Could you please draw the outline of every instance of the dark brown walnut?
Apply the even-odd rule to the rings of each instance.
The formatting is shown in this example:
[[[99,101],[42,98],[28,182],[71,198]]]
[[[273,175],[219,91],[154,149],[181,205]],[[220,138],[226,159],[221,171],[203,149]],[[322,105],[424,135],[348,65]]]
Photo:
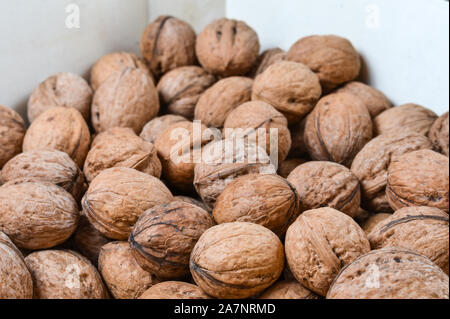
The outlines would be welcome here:
[[[299,197],[293,185],[283,178],[277,175],[255,174],[249,174],[238,178],[226,187],[222,194],[218,197],[213,213],[213,217],[218,224],[233,222],[248,222],[261,225],[269,229],[282,238],[288,227],[293,223],[300,213],[300,206]]]
[[[180,299],[186,300],[191,299],[210,299],[210,297],[203,292],[198,286],[185,282],[167,281],[155,285],[148,289],[139,299],[173,299],[171,300]]]
[[[132,168],[150,175],[160,178],[162,169],[161,163],[157,155],[157,151],[153,144],[147,142],[143,139],[137,136],[131,128],[113,128],[97,135],[92,143],[92,146],[87,156],[84,167],[84,172],[87,180],[90,182],[103,171],[109,168],[116,167],[125,167]]]
[[[378,214],[373,214],[371,215],[361,223],[360,224],[362,228],[365,232],[368,236],[369,235],[371,231],[375,228],[377,224],[386,219],[392,216],[392,214],[386,213],[376,213]]]
[[[389,204],[395,211],[403,207],[418,206],[424,206],[435,207],[449,213],[449,159],[445,156],[430,150],[421,150],[402,155],[398,158],[389,166],[386,193]]]
[[[215,225],[214,221],[209,213],[197,206],[182,202],[175,201],[169,204],[157,206],[145,212],[137,222],[130,235],[129,242],[137,262],[143,269],[155,275],[159,278],[168,279],[173,279],[182,278],[189,274],[189,257],[195,245],[202,234],[208,229]]]
[[[165,74],[160,80],[157,87],[162,106],[171,114],[180,115],[190,120],[194,120],[194,114],[195,108],[200,97],[204,92],[216,82],[216,78],[200,67],[194,66],[187,66],[175,69]]]
[[[128,168],[112,168],[104,171],[97,176],[91,183],[87,192],[82,200],[83,212],[98,231],[110,239],[123,240],[127,239],[134,225],[143,212],[155,206],[173,201],[173,197],[171,193],[161,181],[154,177],[144,173]]]
[[[281,299],[319,299],[320,297],[314,293],[304,287],[299,283],[295,281],[281,281],[277,283],[265,291],[258,299],[266,299],[270,300]]]
[[[422,106],[415,104],[406,104],[401,106],[391,108],[378,115],[374,120],[374,133],[376,136],[395,132],[409,132],[421,134],[427,136],[432,126],[438,117],[434,112]]]
[[[103,284],[102,279],[96,268],[86,259],[77,253],[72,251],[58,250],[46,250],[32,253],[24,259],[32,275],[34,283],[34,299],[104,299],[108,298],[108,294]]]
[[[322,94],[322,90],[318,76],[303,64],[286,61],[282,61],[271,66],[256,78],[253,88],[252,95],[252,100],[258,100],[266,102],[272,105],[279,111],[286,116],[290,124],[295,124],[302,120],[316,105]]]
[[[32,181],[15,181],[13,180],[0,187],[0,230],[7,234],[17,247],[33,250],[50,248],[63,243],[70,237],[77,227],[79,216],[77,204],[71,195],[62,188],[48,182]]]
[[[313,111],[307,118],[304,136],[306,146],[310,155],[314,160],[323,161],[332,161],[350,167],[354,158],[358,153],[373,136],[373,124],[369,112],[361,100],[348,93],[335,93],[327,96],[321,99]]]
[[[208,71],[221,77],[237,76],[246,74],[250,71],[257,61],[259,56],[260,46],[258,36],[255,31],[244,22],[240,21],[223,18],[215,21],[208,25],[197,37],[196,50],[197,56],[201,65]]]
[[[402,247],[414,251],[423,255],[428,258],[443,270],[447,275],[449,272],[449,218],[448,213],[436,208],[424,207],[407,207],[397,211],[388,218],[381,221],[372,229],[368,236],[372,249],[378,249],[386,247]]]
[[[306,117],[305,119],[295,125],[290,127],[291,136],[292,142],[291,149],[289,155],[291,157],[297,157],[306,158],[309,156],[307,148],[305,142],[304,135],[306,123]]]
[[[249,75],[250,77],[255,78],[262,73],[269,67],[274,64],[286,60],[286,52],[279,48],[273,48],[271,49],[265,50],[265,51],[261,53],[256,63],[251,71]]]
[[[289,228],[286,235],[285,245],[286,255],[290,270],[298,281],[307,288],[320,295],[325,296],[332,282],[342,268],[353,261],[358,257],[370,251],[370,244],[364,232],[352,218],[332,208],[321,208],[304,212]]]
[[[195,119],[202,121],[203,124],[209,127],[222,128],[224,125],[226,119],[231,112],[240,105],[250,101],[253,83],[252,79],[245,77],[230,77],[221,80],[203,93],[197,104],[195,110]]]
[[[309,162],[299,166],[291,172],[287,179],[297,190],[300,199],[301,209],[304,211],[324,207],[329,207],[340,211],[352,217],[355,217],[359,209],[361,197],[359,180],[350,170],[343,166],[332,162],[321,162]]]
[[[276,235],[265,227],[256,224],[241,222],[221,224],[211,228],[202,235],[191,254],[190,267],[193,278],[199,287],[210,296],[222,299],[244,299],[259,294],[277,281],[284,268],[284,251],[282,243]]]
[[[42,150],[54,150],[67,153],[75,162],[79,167],[83,167],[84,162],[88,152],[90,143],[90,132],[88,126],[85,121],[80,112],[73,108],[57,107],[48,110],[36,119],[31,125],[27,131],[23,143],[23,152]]]
[[[191,26],[185,22],[176,18],[168,16],[160,16],[146,28],[141,38],[140,45],[141,54],[152,72],[158,78],[169,71],[183,66],[194,65],[196,62],[195,48],[196,36],[195,32]]]
[[[78,75],[70,73],[59,73],[50,77],[40,84],[33,92],[28,102],[27,109],[29,122],[32,122],[48,110],[54,107],[65,107],[77,109],[83,116],[86,121],[89,121],[90,115],[90,110],[93,94],[93,92],[87,81]]]
[[[327,295],[327,299],[449,299],[449,278],[441,269],[424,256],[406,249],[392,247],[373,251],[357,259],[352,263],[344,268],[333,283]]]
[[[16,155],[20,153],[22,149],[22,143],[25,135],[26,129],[25,123],[19,114],[14,111],[10,109],[0,105],[0,171],[6,162],[7,162]]]
[[[174,199],[176,201],[182,202],[194,205],[199,207],[206,211],[210,212],[210,210],[201,200],[190,197],[184,196],[175,196]]]
[[[434,146],[435,150],[449,157],[449,113],[447,112],[435,121],[429,132],[428,136]]]
[[[362,197],[362,205],[372,212],[386,212],[391,213],[392,209],[389,204],[386,195],[387,174],[390,163],[395,161],[402,155],[413,151],[432,148],[431,144],[427,138],[421,134],[408,132],[399,132],[380,135],[365,145],[355,158],[351,167],[352,172],[357,176],[361,183]]]
[[[132,128],[137,135],[141,132],[145,124],[157,116],[160,108],[158,94],[152,79],[146,71],[136,68],[127,68],[119,72],[113,74],[98,88],[94,95],[92,107],[92,123],[97,133],[102,132],[110,128],[119,127],[125,127]]]
[[[308,67],[319,76],[322,86],[325,92],[329,92],[342,84],[352,81],[359,76],[361,65],[361,60],[359,55],[349,40],[335,35],[315,35],[303,38],[296,42],[290,49],[287,55],[287,60],[302,63]]]
[[[279,164],[278,171],[278,175],[282,176],[283,178],[287,178],[293,170],[297,168],[299,166],[307,162],[305,159],[297,158],[292,158],[284,161]]]

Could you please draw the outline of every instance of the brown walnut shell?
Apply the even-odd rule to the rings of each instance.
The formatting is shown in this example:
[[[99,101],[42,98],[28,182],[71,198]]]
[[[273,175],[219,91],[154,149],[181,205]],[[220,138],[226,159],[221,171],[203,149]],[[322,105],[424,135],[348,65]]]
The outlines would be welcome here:
[[[141,132],[140,137],[150,143],[155,144],[156,139],[158,136],[172,125],[179,122],[188,121],[187,119],[183,117],[178,115],[170,114],[155,118],[148,123],[146,125]]]
[[[262,73],[273,64],[286,60],[286,52],[279,48],[273,48],[271,49],[265,50],[265,51],[261,53],[257,61],[249,75],[250,77],[255,78]]]
[[[304,159],[296,158],[292,158],[284,161],[279,164],[278,171],[278,175],[282,176],[282,177],[287,179],[291,172],[297,168],[299,166],[308,162]]]
[[[372,230],[377,226],[377,224],[386,219],[392,216],[392,214],[388,213],[376,213],[378,214],[373,214],[371,215],[361,223],[360,224],[362,228],[365,232],[368,236]]]
[[[428,136],[433,145],[435,150],[449,157],[449,111],[435,121],[429,132]]]
[[[202,201],[191,197],[183,196],[174,196],[174,200],[177,201],[186,203],[191,204],[197,206],[202,209],[208,212],[210,212],[210,210]]]
[[[287,300],[294,299],[319,299],[320,297],[314,293],[304,287],[299,283],[295,281],[280,281],[265,291],[258,299],[276,300],[277,299],[289,299]]]
[[[22,149],[22,143],[25,135],[26,129],[25,123],[19,114],[14,111],[10,109],[0,105],[0,169],[12,158],[16,155],[20,153]]]
[[[198,286],[191,284],[183,282],[170,281],[166,281],[155,285],[148,289],[139,299],[172,299],[170,300],[181,299],[185,300],[194,299],[210,299],[210,297],[203,292]]]

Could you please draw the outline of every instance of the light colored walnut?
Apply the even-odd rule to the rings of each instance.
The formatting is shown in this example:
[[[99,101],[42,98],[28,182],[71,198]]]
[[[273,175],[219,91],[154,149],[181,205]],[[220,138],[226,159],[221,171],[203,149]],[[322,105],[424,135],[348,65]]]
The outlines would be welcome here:
[[[22,143],[25,135],[26,129],[25,123],[19,114],[12,110],[4,106],[0,105],[0,169],[12,158],[16,155],[20,153],[22,149]]]
[[[178,299],[188,300],[189,299],[210,299],[210,297],[203,292],[200,288],[195,285],[183,282],[170,281],[166,281],[155,285],[148,289],[139,299],[169,299],[173,300]]]
[[[177,115],[169,114],[159,117],[155,118],[148,123],[146,125],[141,132],[140,137],[147,141],[154,144],[159,134],[163,133],[167,129],[173,124],[185,121],[189,121],[184,117]]]
[[[265,291],[259,298],[260,299],[276,300],[277,299],[319,299],[320,297],[314,293],[304,287],[299,283],[295,281],[280,281]]]

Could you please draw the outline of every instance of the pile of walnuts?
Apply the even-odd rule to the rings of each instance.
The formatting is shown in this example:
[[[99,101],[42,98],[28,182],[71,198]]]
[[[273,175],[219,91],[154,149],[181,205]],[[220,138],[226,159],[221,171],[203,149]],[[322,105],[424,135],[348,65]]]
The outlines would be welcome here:
[[[89,82],[72,73],[59,73],[40,83],[28,101],[28,125],[16,112],[0,105],[0,298],[62,298],[181,299],[240,298],[285,299],[356,298],[449,298],[449,114],[440,117],[422,105],[410,104],[395,107],[383,93],[357,80],[361,69],[361,58],[349,40],[333,35],[311,36],[300,39],[286,52],[276,47],[261,54],[258,34],[244,22],[226,19],[211,22],[198,36],[187,22],[165,15],[148,26],[141,38],[141,58],[129,52],[110,53],[95,62]],[[260,128],[279,132],[275,141],[258,133]],[[174,160],[181,151],[190,151],[186,161]],[[220,140],[207,133],[212,128],[224,134]],[[227,154],[226,149],[240,144],[239,153]],[[180,130],[190,134],[180,141]],[[241,129],[240,134],[229,133],[231,129]]]

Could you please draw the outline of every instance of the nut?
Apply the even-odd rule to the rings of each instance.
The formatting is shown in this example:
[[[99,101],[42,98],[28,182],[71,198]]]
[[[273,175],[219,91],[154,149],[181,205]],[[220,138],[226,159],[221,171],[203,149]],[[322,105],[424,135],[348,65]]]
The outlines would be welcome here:
[[[309,290],[304,287],[299,283],[295,281],[280,281],[271,287],[262,294],[258,299],[267,299],[271,300],[280,299],[319,299],[319,296],[318,296]]]
[[[293,157],[297,157],[306,158],[309,156],[307,148],[305,143],[304,134],[306,123],[306,118],[299,123],[295,125],[290,127],[291,136],[292,142],[291,149],[289,155],[289,156]]]
[[[175,196],[174,199],[176,201],[182,202],[190,204],[197,206],[202,209],[208,212],[210,212],[210,209],[200,200],[193,198],[185,196]]]
[[[195,285],[183,282],[170,281],[166,281],[155,285],[148,289],[139,299],[181,299],[185,300],[192,299],[211,299],[200,288]]]
[[[250,77],[255,78],[262,73],[269,67],[274,64],[286,60],[286,52],[279,48],[273,48],[265,51],[260,55],[250,74]]]
[[[368,217],[361,225],[362,229],[364,230],[367,235],[369,235],[372,230],[377,226],[377,224],[386,219],[392,216],[392,214],[386,213],[379,213],[377,214],[373,214]]]
[[[25,124],[23,120],[18,113],[10,109],[0,105],[0,169],[12,158],[16,155],[20,153],[22,148],[22,144],[24,137],[26,129]]]
[[[150,143],[154,144],[158,135],[162,133],[172,125],[179,122],[187,121],[187,119],[181,116],[169,114],[164,116],[158,117],[152,120],[148,123],[146,125],[141,132],[140,137]]]
[[[278,173],[278,175],[282,176],[283,178],[287,178],[291,172],[299,166],[307,162],[306,160],[298,158],[291,158],[293,159],[288,159],[284,161],[279,164]]]
[[[435,122],[431,128],[428,136],[434,146],[435,150],[449,157],[449,113],[447,112],[442,116],[438,119]]]

